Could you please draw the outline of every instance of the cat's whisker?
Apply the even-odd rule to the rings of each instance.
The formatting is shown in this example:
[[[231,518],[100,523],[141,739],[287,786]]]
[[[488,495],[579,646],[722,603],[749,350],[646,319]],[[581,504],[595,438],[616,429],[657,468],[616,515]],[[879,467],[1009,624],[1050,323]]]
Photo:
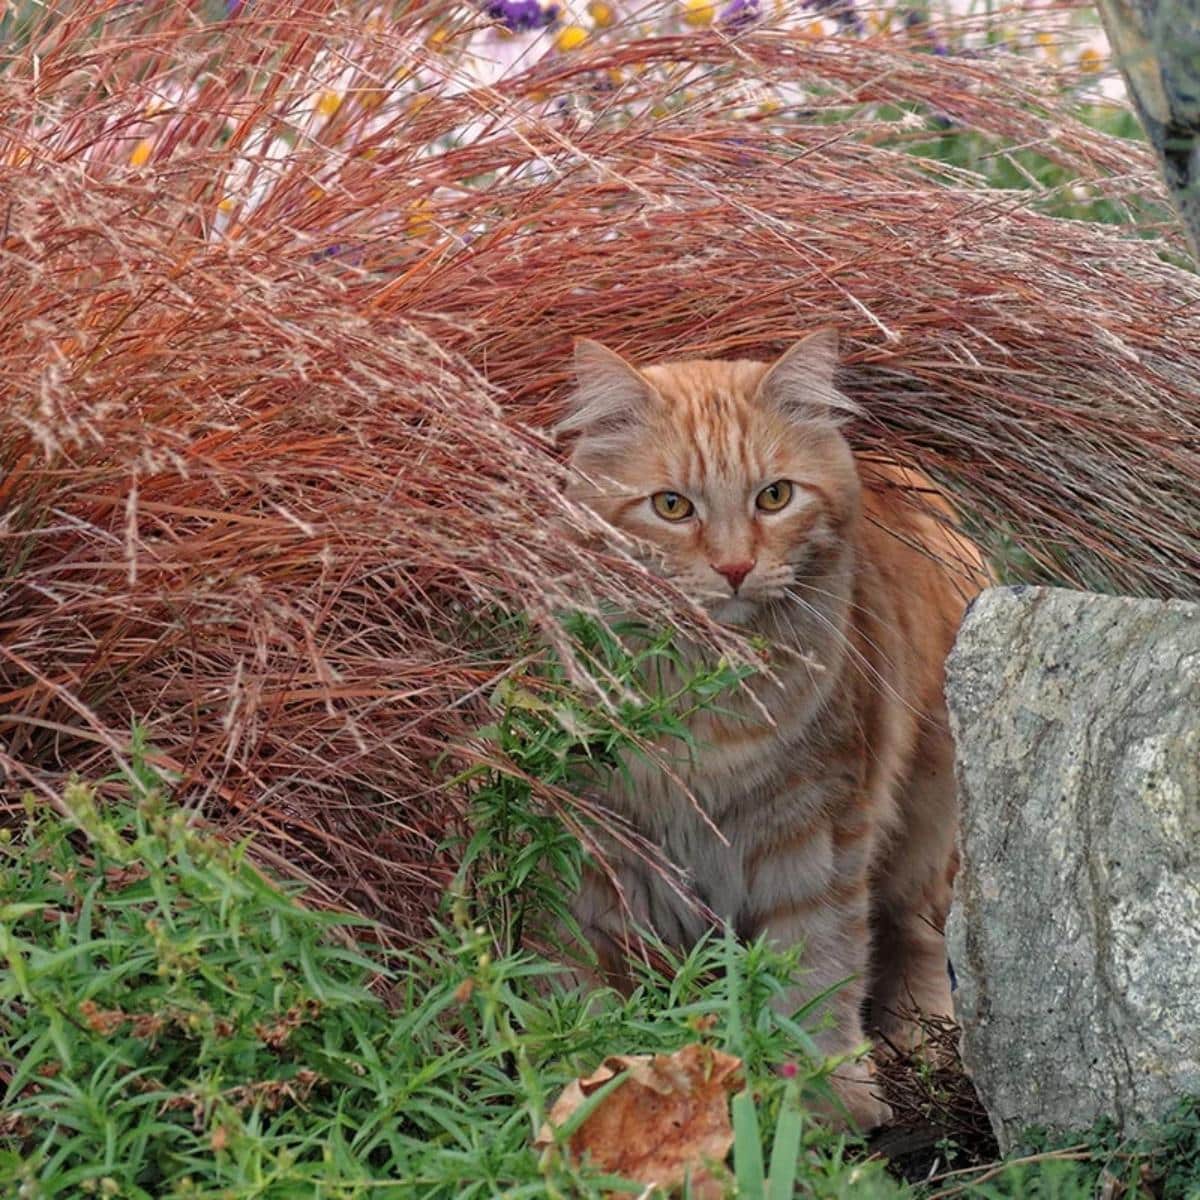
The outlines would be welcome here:
[[[789,591],[787,597],[809,614],[826,626],[839,640],[847,656],[854,661],[867,677],[871,678],[880,685],[881,689],[913,712],[919,712],[907,697],[906,699],[882,673],[852,642],[843,630],[839,629],[829,617],[804,598]],[[894,665],[884,651],[877,643],[863,635],[863,640],[880,655],[884,662],[890,666]]]
[[[876,621],[882,621],[882,617],[877,610],[850,600],[840,593],[818,587],[805,580],[799,579],[793,576],[789,581],[789,586],[793,588],[799,587],[831,599],[840,604],[845,604],[849,608],[866,616]]]

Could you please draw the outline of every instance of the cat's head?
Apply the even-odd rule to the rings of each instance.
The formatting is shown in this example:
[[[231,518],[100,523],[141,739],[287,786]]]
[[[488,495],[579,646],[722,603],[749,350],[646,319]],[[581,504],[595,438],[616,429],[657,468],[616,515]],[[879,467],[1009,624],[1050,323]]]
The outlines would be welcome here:
[[[858,515],[860,484],[851,451],[838,426],[855,408],[835,387],[837,335],[824,329],[796,344],[773,363],[742,361],[691,361],[636,368],[597,342],[582,340],[576,344],[576,391],[558,432],[579,434],[570,459],[575,471],[571,494],[614,526],[655,547],[655,567],[722,622],[747,624],[767,605],[782,601],[796,579],[818,580],[846,558],[850,525]]]

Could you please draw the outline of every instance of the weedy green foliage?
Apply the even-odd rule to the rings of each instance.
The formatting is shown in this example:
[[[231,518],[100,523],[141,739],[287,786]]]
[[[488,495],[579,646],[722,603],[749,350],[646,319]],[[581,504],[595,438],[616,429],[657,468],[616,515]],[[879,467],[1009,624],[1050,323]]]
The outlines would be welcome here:
[[[0,947],[9,968],[0,986],[0,1076],[4,1082],[0,1141],[0,1186],[6,1195],[160,1197],[599,1196],[603,1180],[552,1149],[539,1157],[529,1146],[557,1090],[610,1053],[669,1051],[695,1040],[710,1018],[719,1044],[740,1043],[767,1130],[775,1127],[785,1085],[772,1068],[796,1055],[796,1046],[766,1010],[765,999],[784,984],[795,960],[715,940],[696,949],[672,980],[650,979],[627,1001],[603,991],[588,996],[551,982],[555,965],[518,952],[493,958],[489,935],[460,918],[418,952],[394,955],[355,941],[362,922],[310,910],[247,864],[243,848],[230,849],[194,828],[153,791],[138,804],[100,811],[82,783],[67,790],[68,819],[32,805],[25,827],[8,844],[0,898]],[[868,1196],[894,1193],[878,1165],[856,1168]],[[808,1148],[844,1143],[808,1129]],[[802,1078],[818,1078],[821,1070],[809,1063]]]
[[[1023,1153],[1010,1164],[997,1166],[985,1192],[982,1187],[977,1194],[1016,1199],[1023,1197],[1062,1197],[1066,1200],[1079,1200],[1104,1195],[1114,1197],[1152,1195],[1160,1200],[1200,1200],[1200,1097],[1181,1097],[1175,1109],[1161,1121],[1131,1138],[1122,1138],[1112,1123],[1104,1120],[1069,1144],[1040,1130],[1028,1131]]]
[[[671,633],[651,630],[632,620],[601,620],[581,612],[562,616],[563,628],[577,654],[576,671],[586,671],[593,686],[583,689],[573,686],[566,667],[553,655],[532,655],[522,667],[506,675],[492,698],[496,719],[478,730],[476,737],[486,747],[488,763],[463,772],[454,782],[471,787],[470,835],[459,847],[459,893],[470,896],[474,919],[483,921],[502,951],[520,946],[532,913],[542,927],[574,928],[568,901],[578,887],[584,847],[568,823],[580,830],[588,821],[581,807],[551,809],[537,803],[537,793],[560,788],[564,796],[601,792],[605,774],[625,771],[626,757],[655,745],[690,744],[688,718],[702,707],[719,708],[723,696],[749,675],[751,668],[724,661],[694,667],[685,662]]]
[[[611,693],[583,701],[553,662],[511,680],[496,696],[497,720],[481,734],[496,747],[498,766],[472,777],[477,831],[466,847],[462,891],[435,937],[407,954],[382,950],[360,919],[314,911],[249,864],[245,846],[230,847],[201,830],[188,813],[170,804],[135,735],[130,803],[99,807],[92,788],[76,782],[63,795],[64,816],[29,799],[25,825],[8,833],[0,882],[0,948],[9,968],[0,983],[0,1186],[26,1197],[101,1195],[129,1197],[585,1196],[623,1185],[567,1160],[556,1146],[539,1156],[530,1146],[557,1091],[611,1053],[668,1052],[704,1036],[742,1056],[767,1137],[803,1085],[819,1086],[830,1065],[803,1057],[808,1038],[799,1024],[772,1015],[767,1003],[796,974],[797,957],[715,936],[678,962],[671,977],[648,973],[632,997],[576,990],[552,963],[517,949],[526,907],[558,902],[582,860],[577,846],[533,799],[530,776],[567,785],[581,772],[610,768],[636,740],[679,733],[688,705],[709,703],[741,673],[726,664],[694,676],[688,688],[651,700],[658,665],[677,662],[667,639],[646,638],[630,653],[610,628],[579,618],[571,631]],[[804,1150],[824,1163],[846,1153],[846,1142],[808,1126]],[[861,1195],[892,1195],[895,1189],[878,1164],[853,1167]],[[813,1171],[812,1195],[840,1195],[845,1181],[825,1185]],[[775,1070],[796,1063],[786,1084]],[[780,1162],[803,1163],[795,1147]]]

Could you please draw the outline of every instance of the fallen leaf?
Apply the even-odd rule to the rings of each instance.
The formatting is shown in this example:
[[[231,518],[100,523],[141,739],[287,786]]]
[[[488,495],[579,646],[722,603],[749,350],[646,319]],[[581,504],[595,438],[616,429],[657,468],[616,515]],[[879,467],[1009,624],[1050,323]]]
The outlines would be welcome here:
[[[564,1125],[590,1095],[621,1073],[628,1072],[626,1080],[605,1096],[568,1140],[567,1151],[577,1160],[587,1156],[598,1170],[665,1191],[682,1185],[690,1175],[692,1196],[700,1200],[725,1195],[725,1187],[713,1173],[724,1160],[733,1142],[728,1096],[741,1086],[740,1059],[704,1045],[692,1044],[671,1055],[616,1055],[607,1057],[590,1076],[572,1081],[556,1101],[535,1143],[540,1149],[554,1143],[554,1128]]]

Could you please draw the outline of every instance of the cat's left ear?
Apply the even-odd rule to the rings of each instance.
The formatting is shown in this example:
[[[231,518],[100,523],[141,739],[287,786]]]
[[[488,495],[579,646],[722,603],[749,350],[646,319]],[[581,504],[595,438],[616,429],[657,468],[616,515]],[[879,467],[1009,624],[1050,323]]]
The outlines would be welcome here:
[[[557,436],[577,432],[590,439],[617,439],[642,424],[658,398],[655,390],[640,372],[617,353],[590,339],[578,339],[575,344],[575,364],[576,386],[565,415],[554,428]]]
[[[838,363],[838,336],[834,329],[821,329],[809,335],[789,348],[764,374],[757,391],[757,397],[761,402],[775,407],[792,419],[804,422],[819,421],[840,423],[854,416],[862,415],[862,409],[835,388],[835,375]]]

